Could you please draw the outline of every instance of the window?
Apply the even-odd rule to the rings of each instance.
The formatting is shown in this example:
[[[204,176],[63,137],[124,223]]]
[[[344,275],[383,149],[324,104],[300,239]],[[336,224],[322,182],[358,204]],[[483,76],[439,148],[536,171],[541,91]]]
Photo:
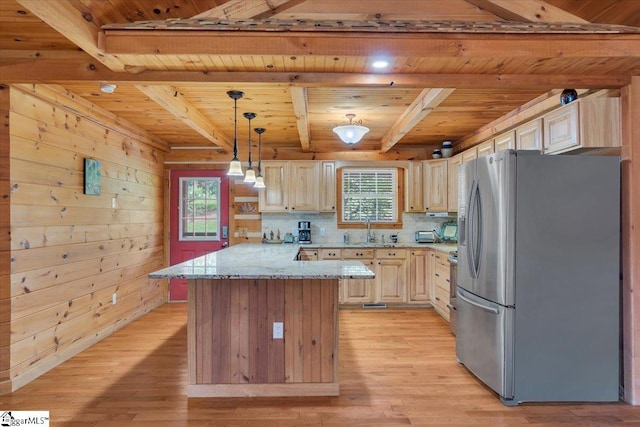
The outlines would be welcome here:
[[[394,168],[342,168],[340,176],[341,180],[340,189],[340,222],[343,227],[363,224],[368,219],[373,223],[381,223],[388,227],[400,223],[398,207],[400,203],[398,194],[402,193],[398,189],[398,170]]]
[[[220,186],[221,182],[220,178],[206,178],[202,177],[196,178],[180,177],[180,204],[179,241],[194,240],[200,240],[216,241],[220,240],[220,224],[219,220],[220,216],[219,206]]]

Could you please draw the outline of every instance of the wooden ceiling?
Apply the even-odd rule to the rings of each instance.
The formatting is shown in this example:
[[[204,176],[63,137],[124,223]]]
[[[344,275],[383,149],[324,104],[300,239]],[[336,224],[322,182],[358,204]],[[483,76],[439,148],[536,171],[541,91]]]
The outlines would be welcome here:
[[[426,153],[446,139],[460,145],[469,135],[524,104],[558,94],[562,88],[593,89],[622,87],[632,75],[640,75],[640,1],[626,0],[314,0],[3,0],[0,4],[0,83],[54,83],[125,119],[175,148],[201,147],[209,152],[200,158],[212,160],[226,158],[234,136],[233,102],[225,93],[233,88],[246,94],[238,103],[238,135],[242,150],[246,150],[248,123],[240,114],[249,110],[258,114],[251,126],[268,128],[262,139],[267,158],[308,158],[318,155],[355,158],[412,158]],[[350,146],[341,143],[331,129],[352,112],[371,130],[360,143]],[[109,95],[100,91],[99,82],[117,83],[117,90]],[[373,60],[383,57],[391,63],[386,70],[373,69]]]

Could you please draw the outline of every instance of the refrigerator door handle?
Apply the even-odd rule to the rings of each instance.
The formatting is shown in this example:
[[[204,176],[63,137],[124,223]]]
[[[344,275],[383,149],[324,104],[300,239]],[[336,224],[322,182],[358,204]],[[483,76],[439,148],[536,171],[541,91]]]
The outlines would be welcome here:
[[[499,314],[499,310],[493,307],[487,306],[478,302],[471,300],[464,296],[464,292],[459,289],[457,295],[460,299],[469,304],[486,311],[490,312],[494,314]]]
[[[477,189],[477,181],[473,179],[467,203],[468,209],[468,217],[466,221],[466,237],[468,241],[469,252],[469,256],[467,256],[468,269],[471,277],[477,278],[475,263],[475,249],[474,235],[475,223],[474,196]]]
[[[483,240],[483,216],[482,201],[480,189],[479,185],[476,185],[476,195],[475,200],[476,206],[475,210],[476,224],[476,235],[474,238],[474,270],[475,276],[477,279],[479,275],[480,265],[480,258],[482,253],[483,247],[482,248]]]

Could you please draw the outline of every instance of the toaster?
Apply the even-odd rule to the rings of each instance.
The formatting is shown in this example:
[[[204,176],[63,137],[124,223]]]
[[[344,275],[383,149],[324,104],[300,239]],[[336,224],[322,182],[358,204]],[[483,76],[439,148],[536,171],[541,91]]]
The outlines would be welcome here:
[[[434,243],[436,240],[436,236],[434,232],[435,231],[416,231],[415,234],[415,241],[418,243]]]

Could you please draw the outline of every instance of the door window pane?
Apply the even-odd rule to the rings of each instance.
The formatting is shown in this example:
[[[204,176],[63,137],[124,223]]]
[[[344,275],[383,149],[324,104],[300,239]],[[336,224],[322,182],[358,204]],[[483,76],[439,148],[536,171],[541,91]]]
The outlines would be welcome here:
[[[216,241],[220,240],[220,186],[221,182],[220,178],[200,178],[182,177],[180,180],[180,219],[179,240],[197,240]]]

